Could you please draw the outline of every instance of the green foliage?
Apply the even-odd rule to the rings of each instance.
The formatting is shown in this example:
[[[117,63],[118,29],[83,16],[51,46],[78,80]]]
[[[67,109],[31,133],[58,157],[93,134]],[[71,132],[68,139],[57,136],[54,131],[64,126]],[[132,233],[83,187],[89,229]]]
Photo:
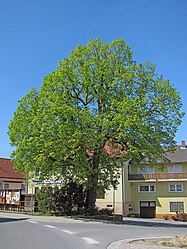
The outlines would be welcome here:
[[[46,214],[52,214],[53,206],[53,189],[51,187],[45,188],[47,187],[44,187],[40,190],[39,190],[36,196],[36,197],[38,204],[38,210],[43,213]]]
[[[12,154],[12,158],[18,170],[26,172],[40,172],[41,178],[53,176],[66,179],[70,178],[77,182],[83,183],[89,191],[93,198],[88,198],[88,203],[93,199],[91,206],[93,208],[98,184],[107,188],[113,179],[117,179],[120,173],[121,163],[132,159],[134,163],[139,163],[145,158],[151,162],[155,162],[159,158],[163,157],[168,147],[175,146],[175,135],[183,115],[180,110],[182,104],[179,95],[174,87],[165,79],[155,73],[155,66],[149,62],[138,64],[132,57],[132,52],[123,39],[107,43],[97,39],[93,39],[86,46],[80,45],[67,57],[58,63],[57,70],[45,77],[41,88],[39,92],[32,90],[21,100],[12,120],[9,126],[9,134],[12,146],[16,148]],[[105,149],[108,143],[109,148]]]
[[[82,185],[79,185],[73,182],[69,182],[64,185],[64,186],[60,188],[56,187],[52,189],[51,187],[42,187],[38,192],[36,196],[36,198],[38,202],[38,210],[44,214],[66,215],[72,215],[79,214],[83,213],[85,209],[86,199],[86,192],[83,187]]]

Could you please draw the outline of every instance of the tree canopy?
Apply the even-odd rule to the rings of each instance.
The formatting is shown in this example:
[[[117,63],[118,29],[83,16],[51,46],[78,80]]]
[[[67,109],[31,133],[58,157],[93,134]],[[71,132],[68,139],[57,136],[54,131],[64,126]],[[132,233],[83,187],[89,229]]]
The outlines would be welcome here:
[[[59,62],[56,70],[44,78],[43,83],[39,91],[33,89],[19,101],[19,105],[9,126],[9,133],[11,145],[15,147],[12,157],[17,169],[26,172],[40,172],[40,177],[47,177],[54,176],[72,179],[84,184],[92,194],[90,207],[95,204],[95,194],[98,184],[106,187],[110,184],[112,179],[117,178],[122,163],[129,160],[140,163],[144,158],[152,162],[163,156],[169,147],[175,146],[175,135],[183,115],[180,109],[182,105],[179,94],[170,82],[155,72],[156,68],[149,62],[139,64],[133,59],[131,50],[123,39],[115,40],[111,43],[103,42],[99,38],[89,41],[88,45],[80,45],[65,58]]]

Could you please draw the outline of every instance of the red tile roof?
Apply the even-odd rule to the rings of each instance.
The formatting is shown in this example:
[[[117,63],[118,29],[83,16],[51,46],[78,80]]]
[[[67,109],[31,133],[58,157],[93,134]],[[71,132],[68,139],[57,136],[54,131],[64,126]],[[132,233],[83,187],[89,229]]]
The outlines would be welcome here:
[[[119,154],[123,156],[127,155],[127,153],[124,149],[122,145],[118,143],[111,143],[108,141],[107,141],[104,146],[104,149],[105,153],[109,155],[109,156],[113,156],[118,157]]]
[[[20,172],[16,171],[14,168],[13,162],[10,159],[0,158],[0,180],[3,181],[19,182],[23,182],[24,180],[24,175]]]
[[[109,156],[115,157],[118,158],[120,154],[122,156],[123,156],[127,155],[127,151],[125,151],[122,145],[118,143],[106,141],[106,142],[103,148],[104,152]],[[94,150],[87,150],[87,152],[88,156],[93,157],[94,153]]]

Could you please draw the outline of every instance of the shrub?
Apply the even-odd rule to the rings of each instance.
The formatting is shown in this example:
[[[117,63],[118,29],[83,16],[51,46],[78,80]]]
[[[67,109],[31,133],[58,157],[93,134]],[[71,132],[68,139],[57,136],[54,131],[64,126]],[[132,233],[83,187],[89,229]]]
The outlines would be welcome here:
[[[172,219],[176,221],[187,221],[187,214],[185,213],[176,213],[176,215],[172,216]]]
[[[65,185],[60,188],[56,187],[55,188],[47,187],[42,187],[38,192],[36,195],[36,198],[38,202],[38,211],[43,213],[45,214],[49,214],[49,213],[57,215],[73,215],[77,214],[82,213],[85,208],[86,198],[86,192],[83,187],[82,185],[79,185],[71,181],[71,182],[66,183]]]

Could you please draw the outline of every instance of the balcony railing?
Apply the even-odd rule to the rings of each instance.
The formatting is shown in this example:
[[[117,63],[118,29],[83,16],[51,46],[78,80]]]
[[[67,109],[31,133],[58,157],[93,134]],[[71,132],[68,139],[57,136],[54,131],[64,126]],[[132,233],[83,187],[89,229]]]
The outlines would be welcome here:
[[[187,179],[187,172],[183,172],[185,173],[162,173],[146,174],[129,174],[128,176],[128,180],[154,180],[175,179]]]

